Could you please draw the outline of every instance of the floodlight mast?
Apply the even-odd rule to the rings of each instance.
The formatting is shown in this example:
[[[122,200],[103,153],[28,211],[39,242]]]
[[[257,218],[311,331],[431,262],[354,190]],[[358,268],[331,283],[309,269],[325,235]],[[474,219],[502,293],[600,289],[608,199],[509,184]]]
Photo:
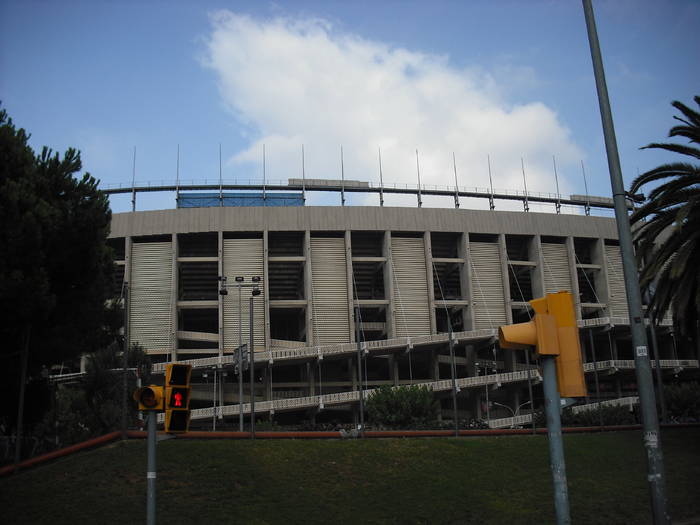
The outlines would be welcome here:
[[[646,331],[643,321],[642,307],[637,265],[634,253],[631,231],[627,209],[626,194],[622,177],[616,139],[595,21],[591,0],[582,0],[583,5],[594,72],[602,122],[614,201],[616,221],[618,230],[630,321],[630,326],[644,438],[644,444],[647,454],[648,481],[650,489],[653,519],[656,524],[670,524],[670,517],[667,511],[664,467],[654,389],[649,358]]]

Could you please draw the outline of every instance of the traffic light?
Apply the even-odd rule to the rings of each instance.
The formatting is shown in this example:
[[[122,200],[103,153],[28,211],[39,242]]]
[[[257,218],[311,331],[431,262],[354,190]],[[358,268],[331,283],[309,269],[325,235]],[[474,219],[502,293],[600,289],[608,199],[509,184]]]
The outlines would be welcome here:
[[[555,357],[559,393],[563,397],[583,397],[587,395],[578,329],[572,296],[570,292],[558,292],[530,301],[536,316],[529,322],[499,327],[499,343],[503,349],[517,349],[535,346],[538,355]]]
[[[191,388],[190,385],[191,365],[181,364],[174,363],[167,365],[165,379],[165,431],[171,433],[187,432],[189,425],[190,415],[189,404]]]
[[[138,404],[139,411],[162,411],[164,408],[164,392],[163,387],[155,385],[151,385],[139,388],[133,393],[133,398]]]

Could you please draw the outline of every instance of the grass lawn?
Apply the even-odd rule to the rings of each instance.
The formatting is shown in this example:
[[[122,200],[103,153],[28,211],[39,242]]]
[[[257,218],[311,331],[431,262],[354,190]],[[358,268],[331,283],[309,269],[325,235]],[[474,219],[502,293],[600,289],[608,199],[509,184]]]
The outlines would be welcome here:
[[[554,513],[546,436],[511,436],[507,437],[424,439],[218,441],[214,440],[171,440],[158,443],[158,523],[215,523],[276,524],[460,523],[554,523]],[[0,479],[0,505],[4,523],[70,523],[128,524],[145,522],[145,498],[146,442],[134,439],[76,455]],[[564,435],[572,521],[580,524],[651,523],[644,451],[640,431],[612,433]],[[673,519],[700,516],[700,429],[676,429],[663,432],[669,506]]]

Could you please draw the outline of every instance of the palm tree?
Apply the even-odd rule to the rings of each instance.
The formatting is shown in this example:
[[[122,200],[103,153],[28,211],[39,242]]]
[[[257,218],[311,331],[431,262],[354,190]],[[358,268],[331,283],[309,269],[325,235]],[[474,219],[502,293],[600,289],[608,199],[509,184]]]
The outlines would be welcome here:
[[[686,161],[662,165],[639,176],[632,182],[630,191],[633,195],[644,185],[664,181],[651,190],[643,205],[632,214],[631,223],[636,227],[634,233],[638,248],[638,255],[643,264],[640,278],[641,286],[651,293],[650,312],[655,321],[661,319],[670,309],[680,330],[691,337],[698,338],[700,306],[700,166]],[[691,145],[669,143],[652,143],[643,148],[657,148],[692,157],[695,161],[700,160],[700,149],[694,146],[700,144],[700,113],[675,100],[672,105],[683,114],[674,118],[683,124],[672,127],[668,137],[686,137]],[[700,107],[700,96],[695,96],[694,100]]]

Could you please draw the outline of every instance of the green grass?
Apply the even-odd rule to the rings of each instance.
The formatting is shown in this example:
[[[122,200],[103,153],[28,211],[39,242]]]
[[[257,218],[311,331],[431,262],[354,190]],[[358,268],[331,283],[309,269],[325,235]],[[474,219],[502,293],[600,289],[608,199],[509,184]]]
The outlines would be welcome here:
[[[275,440],[264,441],[170,440],[158,444],[158,485],[157,506],[159,523],[305,523],[399,524],[440,523],[553,523],[554,514],[546,437],[540,436],[431,439],[379,439],[359,441]],[[128,524],[145,522],[145,496],[146,442],[134,440],[79,454],[0,479],[0,506],[5,523],[73,523]],[[565,435],[565,444],[572,522],[590,524],[651,523],[645,460],[640,432]],[[700,477],[700,429],[680,429],[663,432],[670,512],[675,520],[700,515],[697,481]]]

